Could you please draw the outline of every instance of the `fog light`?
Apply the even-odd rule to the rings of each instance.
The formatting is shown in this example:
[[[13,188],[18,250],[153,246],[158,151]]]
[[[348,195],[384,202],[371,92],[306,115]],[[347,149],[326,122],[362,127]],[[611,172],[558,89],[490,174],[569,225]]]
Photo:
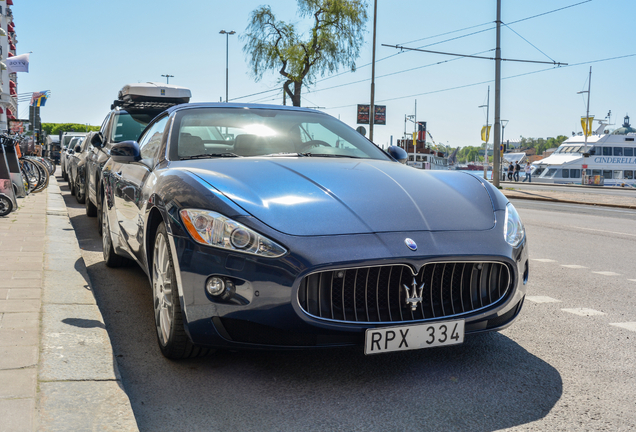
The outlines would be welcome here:
[[[211,276],[206,282],[206,289],[209,294],[213,296],[218,296],[223,294],[225,290],[225,283],[222,278],[215,276]]]

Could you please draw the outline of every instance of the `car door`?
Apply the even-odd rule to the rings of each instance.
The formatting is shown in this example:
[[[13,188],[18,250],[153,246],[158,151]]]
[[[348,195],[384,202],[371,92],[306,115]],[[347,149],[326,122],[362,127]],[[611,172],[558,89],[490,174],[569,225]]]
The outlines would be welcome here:
[[[158,118],[148,126],[139,141],[141,160],[136,162],[112,165],[111,171],[117,185],[114,189],[114,200],[121,232],[124,236],[132,253],[141,258],[140,252],[142,248],[144,227],[144,217],[148,199],[143,192],[144,185],[154,180],[153,170],[158,157],[158,153],[161,147],[168,120],[168,114]]]
[[[97,170],[99,154],[101,153],[101,149],[93,145],[87,158],[86,167],[87,196],[96,206],[97,202]],[[103,138],[105,137],[107,128],[112,113],[109,113],[102,124],[99,132]]]

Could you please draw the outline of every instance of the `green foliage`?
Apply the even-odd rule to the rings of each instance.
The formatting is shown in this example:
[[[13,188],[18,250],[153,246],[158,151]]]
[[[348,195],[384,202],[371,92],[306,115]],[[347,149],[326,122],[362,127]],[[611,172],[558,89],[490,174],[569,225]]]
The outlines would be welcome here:
[[[367,20],[366,3],[362,0],[298,0],[298,15],[303,18],[311,18],[312,26],[307,34],[300,33],[294,24],[290,24],[277,20],[270,6],[261,6],[252,12],[251,19],[245,34],[241,38],[245,43],[243,50],[248,57],[252,72],[256,79],[260,80],[266,71],[277,70],[282,77],[285,92],[291,97],[294,106],[300,106],[302,85],[311,84],[318,75],[335,72],[342,65],[355,71],[355,61],[359,56],[360,48],[363,44],[363,34]]]
[[[569,137],[560,135],[555,138],[549,138],[546,140],[542,138],[526,138],[522,137],[520,141],[520,145],[522,148],[525,147],[534,148],[537,155],[541,155],[546,150],[550,148],[557,148]]]
[[[94,131],[98,131],[100,127],[98,126],[92,126],[83,124],[69,123],[42,123],[42,130],[47,132],[48,135],[58,135],[62,132],[68,132],[72,131],[79,132]]]

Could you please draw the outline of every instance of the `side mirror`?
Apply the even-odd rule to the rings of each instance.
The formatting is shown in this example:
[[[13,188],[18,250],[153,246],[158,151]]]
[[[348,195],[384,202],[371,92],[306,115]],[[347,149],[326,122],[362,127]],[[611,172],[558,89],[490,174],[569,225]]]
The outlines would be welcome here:
[[[79,153],[81,149],[81,147],[79,144],[75,146],[74,151],[74,152]]]
[[[101,148],[103,145],[103,137],[101,132],[97,132],[99,133],[94,134],[91,139],[91,144],[95,147]]]
[[[389,146],[388,151],[389,155],[399,162],[403,164],[405,164],[408,158],[408,155],[406,151],[400,147],[396,146]]]
[[[110,152],[110,156],[113,161],[120,163],[126,163],[135,162],[141,160],[139,145],[136,141],[125,141],[116,144],[111,148]]]

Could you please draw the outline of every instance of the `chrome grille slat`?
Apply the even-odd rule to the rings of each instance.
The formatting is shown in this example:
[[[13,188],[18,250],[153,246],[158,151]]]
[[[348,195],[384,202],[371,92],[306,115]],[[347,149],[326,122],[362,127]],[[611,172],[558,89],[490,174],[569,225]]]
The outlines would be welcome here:
[[[320,272],[309,275],[301,283],[298,293],[298,300],[301,307],[305,312],[314,317],[340,322],[371,322],[376,323],[409,322],[458,316],[492,306],[503,299],[510,291],[513,281],[511,269],[507,264],[496,262],[434,262],[424,265],[416,275],[408,265],[396,265],[353,268]],[[425,284],[422,300],[414,312],[406,302],[406,293],[403,286],[412,287],[414,277],[418,287]]]

